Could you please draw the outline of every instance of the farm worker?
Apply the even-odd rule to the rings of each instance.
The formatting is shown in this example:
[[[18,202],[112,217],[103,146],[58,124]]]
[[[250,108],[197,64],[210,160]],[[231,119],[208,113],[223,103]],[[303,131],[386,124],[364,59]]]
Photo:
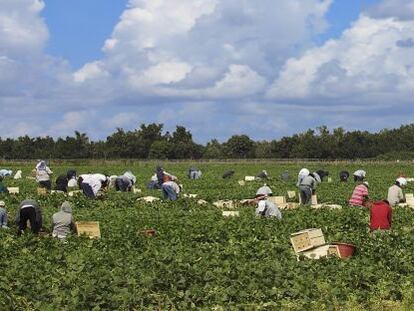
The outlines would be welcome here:
[[[163,194],[165,199],[168,199],[172,201],[178,200],[177,199],[181,189],[177,183],[171,180],[169,181],[167,181],[162,184],[162,188]]]
[[[188,174],[188,178],[193,179],[197,179],[201,178],[202,174],[201,170],[198,169],[194,167],[193,167],[189,169]]]
[[[4,176],[0,175],[0,193],[7,193],[9,192],[7,188],[3,183],[3,177]]]
[[[308,176],[310,173],[309,169],[303,168],[299,171],[297,185],[299,187],[304,177]]]
[[[68,186],[69,188],[73,188],[77,186],[77,174],[76,170],[72,169],[69,169],[67,172]]]
[[[319,176],[316,172],[315,172],[306,176],[302,179],[300,184],[299,186],[299,190],[301,201],[303,205],[309,205],[311,202],[312,198],[312,194],[314,194],[319,183],[321,183],[321,180]]]
[[[48,166],[47,166],[45,161],[41,160],[40,160],[36,166],[36,181],[39,183],[40,187],[45,188],[49,190],[51,190],[51,184],[50,177],[53,173]]]
[[[68,179],[67,175],[60,175],[56,180],[56,185],[55,190],[62,191],[66,193],[68,190]]]
[[[233,176],[235,172],[234,170],[229,170],[225,172],[222,176],[223,179],[225,179],[229,178]]]
[[[343,182],[347,182],[350,174],[349,173],[348,171],[341,171],[339,174],[340,181]]]
[[[262,179],[266,179],[268,178],[268,174],[266,170],[262,170],[259,174],[256,175],[256,178]]]
[[[7,220],[8,220],[7,216],[7,212],[5,208],[5,203],[4,201],[0,201],[0,228],[8,228],[7,225]]]
[[[109,188],[115,188],[116,180],[119,177],[116,175],[111,175],[109,178]]]
[[[15,179],[15,180],[23,178],[22,177],[22,171],[20,170],[18,170],[14,176],[13,178]]]
[[[349,201],[349,205],[354,206],[363,206],[365,207],[368,202],[368,197],[369,193],[368,188],[369,190],[369,183],[366,181],[356,186]]]
[[[13,170],[1,169],[0,172],[0,176],[6,177],[7,176],[11,176],[13,172],[11,171]]]
[[[284,171],[281,175],[281,179],[285,182],[288,182],[290,180],[290,176],[288,171]]]
[[[275,204],[267,200],[267,195],[263,193],[258,193],[255,199],[257,203],[257,207],[255,212],[256,216],[269,217],[275,217],[280,220],[281,218],[282,220],[282,215],[280,211],[276,206]]]
[[[404,187],[407,185],[407,181],[405,178],[401,177],[396,180],[395,184],[388,189],[388,193],[387,200],[391,206],[394,206],[405,201],[404,196],[402,189]]]
[[[165,171],[161,166],[157,166],[155,172],[157,176],[157,180],[160,187],[161,187],[164,182],[172,180],[173,181],[177,179],[177,177]]]
[[[82,181],[81,182],[80,187],[85,195],[90,198],[96,198],[99,191],[100,190],[108,185],[109,181],[108,177],[102,174],[87,174],[85,175],[81,175],[80,177]]]
[[[391,228],[392,216],[392,209],[388,201],[387,200],[383,200],[383,201],[374,202],[370,210],[370,227],[371,231],[378,230],[378,229],[387,230]]]
[[[363,170],[358,170],[353,173],[354,179],[355,182],[359,181],[362,182],[366,176],[366,172]]]
[[[265,184],[257,190],[256,195],[256,196],[260,194],[262,195],[271,196],[272,196],[272,192],[271,188],[266,185],[268,184]]]
[[[123,175],[116,178],[115,185],[116,191],[123,191],[121,192],[132,191],[133,186],[136,182],[136,178],[132,173],[131,171],[128,171],[123,174]]]
[[[151,178],[150,181],[147,186],[147,189],[152,190],[156,189],[160,189],[160,187],[158,183],[158,180],[156,172]]]
[[[19,236],[26,228],[28,219],[30,221],[31,231],[36,234],[39,232],[42,227],[42,213],[40,208],[37,202],[33,200],[27,199],[21,202],[18,209],[16,216],[16,223],[18,226],[18,232]]]
[[[61,206],[61,210],[58,212],[53,214],[52,219],[52,227],[53,225],[52,232],[52,236],[60,239],[64,239],[72,230],[73,232],[75,227],[74,224],[74,220],[73,220],[71,204],[69,202],[65,201],[66,202],[63,202]]]
[[[321,180],[322,182],[324,178],[325,177],[329,176],[329,172],[327,171],[321,170],[319,170],[315,172],[319,175],[319,176]]]

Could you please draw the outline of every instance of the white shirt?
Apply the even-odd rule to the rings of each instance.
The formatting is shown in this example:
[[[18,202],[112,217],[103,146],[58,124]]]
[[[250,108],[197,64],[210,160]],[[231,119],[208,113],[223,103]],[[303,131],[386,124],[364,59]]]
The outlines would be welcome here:
[[[397,205],[402,199],[404,199],[403,191],[402,191],[401,187],[397,186],[398,185],[394,185],[389,188],[388,193],[387,199],[391,206]]]
[[[72,188],[77,186],[77,182],[76,178],[73,178],[69,180],[68,183],[68,187]]]
[[[83,183],[89,184],[91,187],[95,195],[97,195],[98,191],[102,188],[102,182],[103,184],[106,180],[107,179],[105,175],[101,174],[93,174],[89,175],[82,175],[80,176],[85,176],[83,180]]]

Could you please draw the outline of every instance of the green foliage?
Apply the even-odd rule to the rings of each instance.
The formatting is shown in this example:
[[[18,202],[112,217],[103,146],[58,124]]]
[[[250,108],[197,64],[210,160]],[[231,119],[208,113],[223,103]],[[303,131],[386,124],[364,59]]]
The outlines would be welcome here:
[[[102,236],[100,240],[72,237],[63,242],[47,237],[34,237],[30,233],[17,238],[14,226],[8,230],[0,230],[0,310],[189,310],[193,309],[220,310],[410,310],[413,302],[414,260],[413,209],[395,208],[392,233],[368,234],[368,210],[345,206],[355,183],[339,183],[338,173],[343,169],[354,171],[359,166],[346,164],[306,165],[311,170],[324,169],[329,171],[334,182],[321,184],[317,191],[319,201],[345,205],[341,210],[318,210],[302,207],[296,210],[283,211],[283,221],[259,219],[254,216],[254,207],[239,207],[240,218],[223,218],[220,210],[211,205],[199,206],[195,200],[180,199],[176,202],[163,202],[148,204],[136,201],[137,194],[108,192],[103,200],[89,200],[82,196],[68,198],[73,203],[75,220],[94,220],[100,222]],[[267,182],[276,195],[285,195],[287,190],[295,190],[295,181],[283,182],[278,177],[286,169],[295,177],[302,164],[197,164],[203,172],[203,179],[191,181],[186,178],[187,169],[194,163],[173,164],[164,162],[165,169],[178,176],[184,187],[186,193],[198,193],[200,197],[211,202],[224,198],[241,199],[253,196],[262,182],[254,181],[241,188],[236,181],[246,175],[253,175],[263,169],[267,170],[272,178]],[[290,244],[289,237],[291,233],[310,227],[322,228],[327,241],[351,242],[357,246],[357,254],[347,261],[333,258],[318,261],[306,260],[298,262]],[[21,186],[21,193],[17,196],[4,196],[11,221],[21,199],[35,197],[43,209],[46,229],[50,229],[50,218],[66,198],[62,195],[36,196],[36,185],[33,181],[5,179],[8,186]],[[384,198],[389,187],[401,171],[411,177],[414,173],[411,166],[399,164],[376,165],[364,164],[370,184],[370,195],[377,199]],[[152,164],[136,163],[130,167],[137,175],[139,187],[143,189],[142,195],[160,196],[161,192],[146,190],[145,186],[154,168]],[[125,169],[125,165],[109,165],[102,163],[99,168],[113,174],[121,174]],[[231,167],[236,171],[233,179],[223,181],[220,174]],[[139,233],[149,227],[157,230],[156,237],[147,237]],[[67,165],[51,167],[57,175],[66,171]],[[96,171],[97,167],[79,166],[79,172]],[[23,168],[24,175],[30,172],[32,165]],[[409,184],[406,192],[414,192],[414,186]]]

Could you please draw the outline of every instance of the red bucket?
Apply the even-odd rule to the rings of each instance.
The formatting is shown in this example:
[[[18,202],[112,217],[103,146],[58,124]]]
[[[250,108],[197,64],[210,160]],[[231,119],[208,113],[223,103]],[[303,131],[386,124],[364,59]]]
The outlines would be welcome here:
[[[332,244],[337,246],[340,254],[340,257],[343,258],[352,257],[355,251],[356,247],[356,246],[352,244],[336,242],[337,243],[332,243]]]

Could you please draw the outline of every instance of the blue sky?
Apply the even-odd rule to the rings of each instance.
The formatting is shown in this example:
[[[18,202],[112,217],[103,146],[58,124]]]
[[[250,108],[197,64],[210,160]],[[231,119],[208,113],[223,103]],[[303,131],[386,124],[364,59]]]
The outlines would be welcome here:
[[[118,127],[133,129],[144,123],[164,123],[166,130],[173,130],[176,124],[189,128],[198,142],[205,142],[215,137],[222,141],[234,134],[247,134],[256,139],[271,139],[293,134],[322,125],[374,131],[412,122],[414,115],[411,101],[414,91],[414,0],[166,0],[0,0],[0,107],[7,120],[0,124],[2,136],[36,135],[67,136],[78,130],[86,132],[94,139],[104,138]]]

